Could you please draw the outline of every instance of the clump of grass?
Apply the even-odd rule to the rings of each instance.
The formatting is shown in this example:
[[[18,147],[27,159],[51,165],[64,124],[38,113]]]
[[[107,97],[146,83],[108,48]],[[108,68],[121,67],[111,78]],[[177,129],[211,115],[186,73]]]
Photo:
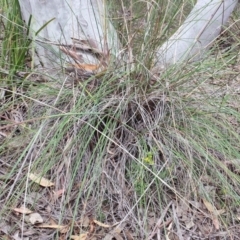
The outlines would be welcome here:
[[[2,48],[1,57],[1,67],[5,69],[9,69],[13,74],[20,70],[20,71],[24,70],[26,62],[27,53],[29,49],[30,43],[31,42],[28,38],[28,31],[27,27],[24,23],[21,18],[21,14],[19,4],[17,0],[12,0],[11,2],[2,0],[2,4],[1,4],[4,17],[2,17],[1,26],[2,31],[3,35],[3,40],[1,44],[1,50]]]
[[[159,218],[163,217],[162,223],[167,223],[160,230],[160,236],[165,237],[171,233],[188,232],[185,227],[187,223],[175,212],[182,201],[196,210],[195,229],[196,235],[192,235],[193,240],[201,230],[196,222],[212,224],[211,217],[202,221],[197,219],[203,211],[207,212],[201,204],[207,201],[217,209],[224,209],[225,213],[218,216],[221,230],[227,232],[235,223],[237,208],[239,201],[239,166],[240,153],[239,125],[240,115],[238,109],[239,98],[234,89],[225,88],[236,83],[238,74],[234,69],[231,62],[223,62],[225,58],[221,54],[216,57],[214,50],[211,56],[203,62],[171,67],[162,72],[158,79],[153,82],[149,72],[141,63],[133,71],[114,74],[114,71],[109,71],[99,79],[95,79],[98,84],[92,87],[93,77],[70,88],[64,83],[60,87],[55,82],[30,86],[24,93],[14,92],[18,97],[18,104],[24,104],[26,108],[18,131],[3,140],[0,149],[2,169],[1,188],[1,213],[2,219],[19,221],[19,217],[11,213],[8,208],[24,205],[45,216],[48,206],[51,210],[50,217],[60,224],[70,226],[65,237],[81,232],[84,228],[75,223],[85,216],[110,224],[123,223],[123,234],[131,234],[136,239],[145,239],[155,234],[153,230]],[[52,189],[43,188],[26,179],[29,172],[38,174],[47,178],[55,184]],[[231,71],[231,81],[220,85],[210,84],[213,80],[221,82],[219,71]],[[40,230],[35,233],[37,237],[45,234],[47,240],[62,233],[53,234],[48,230]],[[64,189],[64,194],[54,199],[53,193]],[[1,106],[1,111],[8,109],[12,102]],[[157,30],[152,23],[149,27],[151,33]],[[142,44],[143,49],[149,51],[149,45]],[[221,75],[222,82],[229,76]],[[26,227],[31,228],[31,224],[25,223]],[[151,226],[149,219],[155,219]],[[169,227],[168,221],[172,222],[172,228]],[[100,233],[102,240],[104,234]]]

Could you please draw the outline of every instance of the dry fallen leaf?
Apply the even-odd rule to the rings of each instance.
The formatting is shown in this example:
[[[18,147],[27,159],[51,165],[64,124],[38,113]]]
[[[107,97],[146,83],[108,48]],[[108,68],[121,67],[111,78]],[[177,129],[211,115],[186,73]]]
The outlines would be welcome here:
[[[29,215],[29,219],[30,223],[35,224],[39,223],[43,223],[43,219],[39,213],[33,213]]]
[[[213,225],[215,226],[216,230],[219,230],[220,226],[219,220],[218,220],[217,216],[213,216],[212,221]]]
[[[71,235],[71,237],[70,238],[74,240],[86,240],[88,236],[88,233],[85,233],[83,234],[78,235],[80,236],[76,235]]]
[[[90,223],[90,221],[89,217],[86,216],[81,220],[82,224],[83,227],[88,227]]]
[[[188,230],[195,226],[194,222],[191,220],[187,223],[186,222],[186,227]]]
[[[222,209],[218,210],[210,203],[205,199],[203,199],[203,202],[208,211],[216,216],[220,215],[226,212],[224,211],[226,210]]]
[[[86,71],[90,71],[88,72],[97,70],[101,67],[99,65],[87,64],[73,64],[72,66],[78,69],[84,70]]]
[[[99,226],[106,228],[109,228],[113,226],[105,224],[104,224],[96,220],[93,220],[93,222]]]
[[[225,210],[224,209],[216,210],[216,208],[210,203],[205,199],[203,199],[203,202],[208,211],[212,214],[212,222],[216,229],[217,230],[219,230],[220,226],[220,224],[217,216],[225,212]]]
[[[51,224],[42,224],[37,227],[43,228],[56,229],[60,231],[60,233],[65,233],[69,231],[69,227],[67,225],[63,226],[65,225]]]
[[[42,225],[38,225],[38,227],[43,228],[58,229],[60,230],[67,227],[68,226],[53,224],[55,225],[44,224],[40,224]]]
[[[47,179],[43,177],[38,176],[32,173],[29,173],[28,176],[28,178],[35,182],[36,183],[44,187],[47,187],[54,186],[54,183],[53,183]]]
[[[210,213],[214,213],[215,211],[215,207],[209,202],[205,199],[202,199],[205,206]]]
[[[19,207],[21,208],[14,208],[13,210],[16,212],[24,214],[30,214],[33,212],[29,209],[24,207]]]

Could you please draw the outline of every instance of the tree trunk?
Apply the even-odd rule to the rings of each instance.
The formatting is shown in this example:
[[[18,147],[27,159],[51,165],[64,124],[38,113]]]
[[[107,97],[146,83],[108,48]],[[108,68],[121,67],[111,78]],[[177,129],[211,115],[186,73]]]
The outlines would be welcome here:
[[[213,42],[219,35],[221,31],[222,27],[226,23],[235,7],[238,1],[239,0],[198,0],[195,6],[192,10],[187,18],[181,26],[172,37],[161,46],[157,50],[155,61],[155,66],[153,70],[155,72],[159,69],[176,63],[189,60],[194,61],[201,59],[209,48]]]
[[[31,14],[33,18],[31,26],[32,33],[32,37],[36,42],[36,51],[38,56],[34,59],[36,64],[40,63],[46,68],[59,67],[60,63],[73,62],[85,64],[90,64],[93,66],[107,65],[110,56],[116,56],[120,51],[120,46],[116,31],[106,16],[105,12],[106,10],[102,0],[55,0],[47,1],[41,0],[37,1],[25,0],[19,0],[23,18],[27,23]],[[182,25],[170,39],[157,49],[154,68],[152,70],[156,72],[163,67],[180,62],[190,60],[197,60],[201,58],[214,40],[219,34],[223,24],[225,24],[236,5],[239,0],[198,0],[195,6],[187,18]],[[48,24],[36,35],[37,31],[47,23]]]
[[[54,0],[48,1],[40,0],[36,1],[28,0],[19,0],[23,20],[27,23],[32,14],[31,28],[32,38],[34,40],[37,55],[34,59],[35,64],[39,65],[40,62],[45,68],[59,67],[59,63],[72,62],[97,65],[102,61],[106,61],[106,56],[115,55],[119,52],[119,43],[117,34],[111,23],[105,18],[105,7],[103,4],[102,0]],[[46,24],[47,24],[37,35],[35,34]]]

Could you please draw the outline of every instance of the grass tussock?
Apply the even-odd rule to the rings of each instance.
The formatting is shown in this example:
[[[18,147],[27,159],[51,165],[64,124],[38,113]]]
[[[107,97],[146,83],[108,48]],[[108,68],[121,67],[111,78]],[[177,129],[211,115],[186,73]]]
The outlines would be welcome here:
[[[27,82],[27,88],[20,86],[1,85],[0,91],[5,92],[0,101],[0,165],[0,226],[6,226],[3,235],[10,236],[16,234],[33,239],[67,239],[72,235],[78,236],[85,234],[96,239],[110,239],[109,234],[118,239],[192,239],[206,238],[233,239],[239,235],[239,219],[240,185],[239,171],[240,155],[239,120],[240,122],[238,87],[239,83],[238,68],[239,62],[236,50],[240,48],[236,34],[238,27],[232,18],[233,24],[226,32],[226,38],[234,40],[230,51],[223,51],[220,47],[224,38],[220,39],[213,48],[210,57],[199,63],[185,64],[165,69],[157,79],[153,79],[144,62],[152,60],[148,55],[136,55],[137,62],[134,71],[119,71],[110,69],[101,77],[93,76],[83,81],[78,79],[61,82],[57,79],[48,78],[45,82],[18,76],[19,81]],[[37,223],[32,223],[28,214],[17,214],[14,208],[28,208],[42,217],[44,224],[60,226],[56,229],[40,227]],[[27,177],[31,173],[49,180],[54,186],[45,187]],[[174,8],[176,17],[182,18],[177,9],[181,9],[185,15],[188,10],[183,3],[182,8]],[[1,81],[11,80],[13,75],[2,73]],[[152,23],[149,27],[150,37],[158,28]],[[140,15],[141,11],[133,3],[132,12]],[[148,53],[150,45],[143,43],[140,47]],[[168,22],[167,15],[161,20]],[[1,67],[12,69],[8,60],[8,67]],[[132,20],[128,24],[138,24]],[[140,41],[144,34],[135,41]],[[133,52],[139,52],[137,47]]]

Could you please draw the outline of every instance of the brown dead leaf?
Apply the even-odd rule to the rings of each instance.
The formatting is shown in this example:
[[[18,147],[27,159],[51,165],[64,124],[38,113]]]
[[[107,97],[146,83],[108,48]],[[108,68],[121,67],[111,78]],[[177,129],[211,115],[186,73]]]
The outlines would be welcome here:
[[[215,226],[216,230],[219,230],[220,226],[219,220],[218,220],[217,216],[213,216],[212,221],[213,225]]]
[[[41,186],[46,187],[54,186],[54,183],[53,183],[47,179],[43,177],[37,176],[36,174],[30,173],[28,175],[29,180],[30,179]]]
[[[89,233],[84,233],[82,234],[78,235],[80,236],[76,235],[71,235],[71,237],[70,238],[74,240],[87,240],[88,234]]]
[[[109,228],[113,226],[109,225],[108,225],[100,222],[96,220],[93,220],[93,222],[99,226],[106,228]]]
[[[214,216],[218,216],[224,213],[225,213],[225,209],[222,209],[218,210],[210,203],[205,199],[202,199],[205,206],[210,213],[214,214]]]
[[[88,227],[90,223],[90,220],[88,216],[86,216],[81,220],[82,224],[83,227]]]
[[[216,208],[210,203],[205,199],[202,199],[204,204],[207,209],[212,215],[212,222],[216,229],[217,230],[219,230],[220,226],[220,224],[218,218],[219,215],[225,212],[225,210],[224,209],[216,210]]]
[[[19,208],[14,208],[13,210],[18,213],[26,214],[30,214],[33,212],[31,210],[25,207],[21,207]]]
[[[205,206],[210,213],[214,213],[215,211],[215,207],[209,202],[205,199],[202,199]]]
[[[65,225],[51,224],[40,224],[42,225],[37,226],[41,228],[56,229],[60,231],[60,233],[61,233],[63,234],[68,232],[69,230],[69,226]]]
[[[86,71],[91,72],[98,70],[100,67],[100,65],[88,64],[72,64],[71,66],[78,69]]]
[[[186,223],[186,227],[188,230],[195,226],[194,222],[191,220],[190,221]]]
[[[42,225],[38,225],[38,227],[43,228],[56,229],[60,230],[67,227],[67,226],[55,224],[54,225],[48,224],[40,224]]]
[[[43,219],[39,213],[33,213],[29,215],[29,219],[30,223],[34,224],[32,225],[39,223],[43,223]]]

